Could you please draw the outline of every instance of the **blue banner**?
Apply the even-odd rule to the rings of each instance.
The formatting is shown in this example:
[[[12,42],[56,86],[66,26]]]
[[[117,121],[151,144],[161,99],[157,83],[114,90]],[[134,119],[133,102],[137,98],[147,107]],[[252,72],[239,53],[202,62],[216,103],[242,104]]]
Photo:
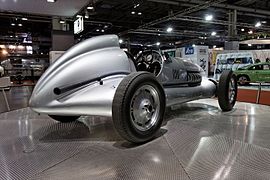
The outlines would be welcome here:
[[[194,47],[190,46],[191,47],[185,47],[185,55],[190,55],[194,54]]]

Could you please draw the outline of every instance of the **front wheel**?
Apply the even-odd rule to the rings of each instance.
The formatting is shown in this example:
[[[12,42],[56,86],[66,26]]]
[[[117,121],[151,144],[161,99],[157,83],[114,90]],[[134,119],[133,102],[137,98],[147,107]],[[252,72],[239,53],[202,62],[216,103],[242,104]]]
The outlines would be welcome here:
[[[231,70],[227,70],[229,71],[223,71],[219,81],[218,94],[218,100],[220,107],[223,111],[228,111],[232,110],[232,109],[235,104],[237,96],[237,88],[238,90],[237,83],[237,79],[236,77]]]
[[[244,85],[242,86],[246,85],[249,85],[249,81],[250,81],[248,76],[244,75],[240,75],[240,77],[239,75],[237,79],[239,84],[240,85]]]
[[[80,116],[66,116],[52,115],[48,115],[48,116],[57,121],[64,123],[72,122],[77,120]]]
[[[142,143],[151,140],[159,130],[162,123],[163,118],[165,109],[165,96],[163,88],[157,80],[155,76],[150,73],[146,72],[136,72],[129,75],[122,80],[117,89],[113,100],[112,113],[113,121],[115,128],[120,135],[125,139],[131,142],[136,143]]]

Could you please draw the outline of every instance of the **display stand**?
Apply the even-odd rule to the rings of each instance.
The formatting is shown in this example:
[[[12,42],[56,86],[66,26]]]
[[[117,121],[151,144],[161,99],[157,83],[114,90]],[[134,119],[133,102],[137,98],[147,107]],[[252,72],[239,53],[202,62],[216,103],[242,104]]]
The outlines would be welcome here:
[[[0,89],[3,95],[8,112],[9,110],[10,112],[10,108],[7,98],[5,91],[5,89],[10,88],[10,77],[3,77],[1,78],[0,79]]]

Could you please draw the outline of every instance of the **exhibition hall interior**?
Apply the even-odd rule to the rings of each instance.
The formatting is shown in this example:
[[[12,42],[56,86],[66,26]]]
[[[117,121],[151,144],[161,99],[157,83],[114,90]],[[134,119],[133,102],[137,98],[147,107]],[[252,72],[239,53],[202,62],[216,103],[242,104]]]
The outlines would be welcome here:
[[[270,1],[265,0],[30,0],[0,0],[0,179],[24,180],[29,179],[77,179],[168,180],[172,179],[195,180],[265,180],[270,178]]]

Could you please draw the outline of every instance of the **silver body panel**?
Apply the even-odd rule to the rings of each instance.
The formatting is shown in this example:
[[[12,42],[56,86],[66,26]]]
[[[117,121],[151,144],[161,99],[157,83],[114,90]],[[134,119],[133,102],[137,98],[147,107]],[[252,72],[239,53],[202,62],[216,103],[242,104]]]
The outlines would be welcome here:
[[[92,38],[84,41],[76,45],[70,49],[53,64],[48,69],[42,76],[38,82],[32,94],[29,104],[34,111],[51,115],[89,115],[112,116],[112,103],[116,89],[124,77],[136,70],[133,63],[119,46],[117,35],[105,35]],[[191,87],[187,86],[171,87],[166,88],[165,84],[171,83],[175,84],[179,83],[183,83],[184,79],[187,79],[187,70],[197,68],[189,63],[173,59],[167,62],[162,59],[162,68],[157,78],[165,88],[167,106],[196,99],[212,97],[216,92],[216,85],[211,81],[206,78],[202,79],[201,85]],[[180,72],[180,76],[175,79],[172,74],[172,68],[176,68]],[[64,91],[58,94],[55,89]]]
[[[200,86],[190,87],[181,87],[169,88],[165,88],[166,99],[167,99],[166,105],[169,106],[194,100],[205,98],[210,98],[214,96],[216,92],[217,89],[215,84],[211,81],[204,77]]]
[[[116,89],[123,78],[123,76],[119,75],[113,77],[107,78],[103,80],[103,86],[98,82],[92,83],[84,87],[76,89],[71,93],[64,94],[64,95],[58,98],[48,101],[48,104],[44,106],[32,106],[32,109],[36,111],[36,112],[57,115],[92,115],[111,116],[112,108],[112,102]]]

